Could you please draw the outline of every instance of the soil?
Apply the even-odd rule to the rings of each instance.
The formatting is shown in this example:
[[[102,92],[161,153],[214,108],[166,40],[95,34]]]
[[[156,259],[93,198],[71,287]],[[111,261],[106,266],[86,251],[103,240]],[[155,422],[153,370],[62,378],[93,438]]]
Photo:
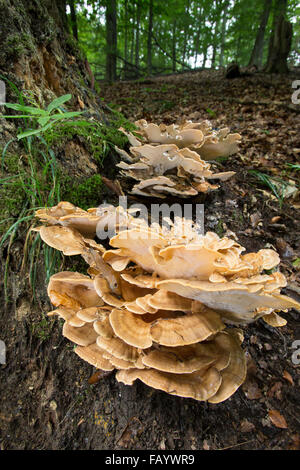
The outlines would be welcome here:
[[[45,317],[50,308],[41,261],[35,303],[28,287],[28,278],[21,268],[24,240],[21,235],[14,241],[9,269],[10,289],[10,302],[2,312],[0,320],[1,339],[6,343],[6,364],[1,365],[0,449],[149,449],[153,450],[276,449],[300,449],[300,410],[299,399],[300,369],[296,362],[300,362],[294,342],[300,339],[299,312],[292,310],[281,315],[288,321],[286,326],[275,329],[260,320],[243,329],[245,337],[243,345],[248,361],[248,379],[230,399],[217,405],[176,397],[150,388],[138,381],[132,387],[116,382],[113,372],[95,378],[95,369],[74,354],[72,344],[61,335],[61,321]],[[219,171],[235,171],[236,175],[205,198],[205,231],[212,230],[222,235],[235,233],[239,242],[249,251],[273,246],[281,256],[280,270],[287,276],[288,286],[281,291],[300,301],[299,240],[300,214],[298,197],[283,198],[282,205],[269,186],[263,186],[255,175],[248,172],[253,169],[296,186],[299,182],[299,170],[292,169],[286,165],[299,163],[300,147],[300,125],[299,106],[291,103],[292,83],[298,75],[283,77],[258,74],[226,81],[220,72],[204,71],[150,79],[143,82],[125,82],[101,86],[101,94],[105,102],[118,109],[131,120],[145,118],[149,121],[172,123],[187,119],[210,119],[215,127],[227,127],[243,136],[239,153],[214,164]],[[112,178],[108,159],[102,173]],[[117,198],[112,192],[109,198],[117,204]],[[125,185],[116,172],[115,178]],[[64,259],[66,269],[70,260]],[[1,255],[5,261],[5,249]],[[198,202],[194,199],[185,202]]]

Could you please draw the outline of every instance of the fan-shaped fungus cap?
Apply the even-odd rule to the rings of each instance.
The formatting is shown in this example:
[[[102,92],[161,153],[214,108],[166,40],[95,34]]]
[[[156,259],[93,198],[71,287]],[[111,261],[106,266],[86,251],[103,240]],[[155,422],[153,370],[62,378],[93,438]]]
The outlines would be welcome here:
[[[37,210],[35,214],[38,218],[52,225],[60,225],[74,229],[75,229],[84,236],[92,238],[96,235],[96,228],[99,218],[96,213],[97,209],[93,208],[85,211],[68,202],[62,201],[56,206]]]
[[[89,277],[76,272],[70,272],[64,271],[51,276],[48,286],[48,294],[53,305],[58,306],[56,307],[62,306],[77,309],[104,305],[103,301],[98,295],[95,289],[93,280]]]
[[[87,346],[77,346],[75,349],[75,353],[81,358],[90,364],[99,369],[106,371],[110,371],[114,370],[114,366],[108,359],[104,357],[104,351],[100,349],[96,343],[94,343]]]
[[[98,336],[94,329],[92,325],[86,324],[81,327],[74,327],[70,326],[67,322],[65,322],[63,328],[62,334],[71,341],[78,345],[83,346],[88,346],[96,342]]]
[[[43,241],[50,246],[58,250],[63,252],[63,254],[71,256],[81,254],[85,251],[85,247],[84,242],[80,233],[75,230],[65,227],[55,225],[53,226],[43,226],[39,228],[39,233]]]
[[[219,312],[225,317],[234,322],[250,322],[260,316],[257,312],[261,308],[266,308],[270,307],[273,309],[280,310],[288,308],[299,308],[300,304],[286,296],[276,294],[266,295],[259,293],[264,287],[256,283],[253,287],[252,293],[250,287],[245,285],[233,282],[219,283],[210,283],[206,281],[191,281],[180,279],[173,279],[159,282],[158,287],[198,301]]]
[[[194,345],[185,346],[174,348],[162,347],[154,349],[147,353],[142,357],[142,361],[145,366],[165,372],[176,373],[174,374],[190,373],[201,370],[207,370],[208,366],[209,366],[216,362],[216,359],[220,353],[220,349],[214,344],[215,348],[210,348],[210,343],[198,343]]]
[[[133,143],[138,141],[139,145],[143,143],[148,143],[153,145],[166,144],[175,144],[180,148],[188,147],[198,153],[205,160],[209,160],[214,159],[220,156],[228,156],[238,151],[238,145],[242,137],[238,133],[230,134],[228,128],[223,128],[217,131],[213,130],[210,122],[206,120],[198,123],[194,123],[187,121],[180,125],[173,124],[169,126],[162,124],[158,125],[153,123],[148,124],[146,120],[142,119],[134,123],[138,127],[141,138],[132,140],[130,136],[126,134],[130,141],[131,145],[137,145]]]
[[[204,372],[200,371],[189,374],[174,374],[163,372],[153,369],[137,369],[121,370],[117,372],[116,377],[119,382],[122,382],[126,385],[132,385],[135,380],[139,379],[147,385],[166,392],[170,394],[182,397],[193,398],[200,401],[205,401],[214,395],[220,386],[222,379],[219,371],[213,367]]]
[[[212,185],[205,179],[216,179],[225,180],[234,175],[234,172],[219,173],[213,174],[210,168],[210,164],[201,159],[197,152],[193,151],[188,148],[180,148],[176,145],[172,144],[159,145],[155,146],[147,144],[129,148],[133,156],[125,155],[126,163],[121,161],[117,166],[121,169],[121,174],[125,176],[140,181],[132,188],[132,194],[137,194],[146,196],[163,197],[167,194],[179,195],[182,197],[187,197],[195,195],[199,192],[206,192],[217,188],[218,186]],[[200,130],[187,130],[186,134],[195,133],[203,134]],[[122,158],[124,158],[124,152],[117,150]],[[170,139],[176,141],[176,139]]]
[[[222,381],[220,386],[216,394],[207,400],[211,403],[219,403],[230,397],[239,387],[245,380],[247,371],[246,362],[246,358],[235,336],[228,331],[217,336],[215,341],[220,346],[230,353],[230,358],[228,366],[219,373],[221,373]]]
[[[192,313],[181,315],[176,318],[164,318],[156,320],[151,326],[151,338],[156,342],[162,345],[174,347],[192,344],[206,340],[207,338],[225,328],[225,326],[221,320],[219,314],[204,307],[201,313]]]

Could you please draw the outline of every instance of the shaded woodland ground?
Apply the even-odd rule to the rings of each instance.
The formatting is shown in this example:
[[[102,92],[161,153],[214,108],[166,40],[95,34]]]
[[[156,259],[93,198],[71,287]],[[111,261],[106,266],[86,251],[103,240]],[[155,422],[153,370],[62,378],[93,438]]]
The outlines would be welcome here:
[[[19,275],[24,241],[20,235],[13,245],[10,269],[12,302],[1,317],[1,330],[7,345],[7,364],[0,366],[1,380],[0,440],[2,449],[187,449],[195,450],[234,449],[300,449],[299,367],[292,362],[293,342],[300,339],[299,313],[293,310],[283,316],[289,321],[285,327],[276,330],[260,320],[244,329],[245,337],[243,345],[248,361],[248,376],[246,381],[232,397],[223,403],[215,405],[177,397],[152,389],[138,381],[130,387],[117,382],[112,372],[91,385],[88,380],[96,371],[74,354],[72,345],[61,334],[61,322],[44,316],[50,308],[41,264],[37,281],[37,302],[33,303],[28,288],[28,277]],[[299,185],[299,171],[287,165],[300,163],[300,123],[299,106],[291,104],[292,81],[300,78],[295,71],[287,76],[257,74],[232,80],[224,80],[222,72],[204,71],[101,86],[100,93],[106,104],[121,112],[132,121],[143,118],[149,121],[172,123],[187,119],[193,120],[210,119],[215,127],[227,126],[243,135],[239,153],[215,164],[220,171],[234,170],[237,174],[205,198],[205,229],[215,231],[220,235],[233,231],[239,242],[250,251],[273,246],[279,253],[282,261],[280,267],[288,281],[288,289],[282,290],[299,301],[300,289],[299,241],[300,225],[299,198],[279,198],[252,170],[280,179],[292,186]],[[112,170],[108,156],[101,174],[112,179],[120,179]],[[101,197],[116,204],[118,197],[107,187]]]

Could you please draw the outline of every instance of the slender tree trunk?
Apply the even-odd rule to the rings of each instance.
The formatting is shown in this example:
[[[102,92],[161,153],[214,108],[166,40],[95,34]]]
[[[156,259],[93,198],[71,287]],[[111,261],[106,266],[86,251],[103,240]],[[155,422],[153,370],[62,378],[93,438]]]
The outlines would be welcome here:
[[[241,34],[239,34],[236,42],[235,58],[235,62],[238,62],[240,50],[241,40],[242,37]]]
[[[124,37],[124,58],[128,63],[128,0],[125,0],[124,4],[125,16],[125,20]]]
[[[176,20],[175,18],[173,22],[172,35],[172,71],[175,72],[176,72]]]
[[[216,39],[218,26],[218,21],[216,21],[215,24],[213,38],[213,52],[211,64],[211,68],[215,68],[216,57],[217,45],[217,37]]]
[[[77,18],[75,2],[74,0],[69,0],[70,13],[71,17],[71,25],[74,38],[78,41],[78,33]]]
[[[187,22],[188,16],[189,15],[190,1],[188,0],[185,9],[185,16],[186,18],[184,30],[184,39],[183,56],[182,61],[185,62],[187,48],[188,34],[189,26]],[[184,70],[184,64],[182,67],[182,70]]]
[[[249,63],[249,66],[255,65],[259,68],[262,64],[263,55],[264,41],[265,32],[269,17],[271,9],[272,4],[272,0],[265,0],[263,12],[262,12],[260,24],[258,29],[254,46],[252,51],[251,56]]]
[[[148,75],[152,75],[152,39],[153,19],[153,0],[149,0],[149,11],[148,30],[147,49],[147,67]]]
[[[206,63],[207,59],[207,47],[204,52],[203,60],[202,64],[202,68],[205,68]]]
[[[202,24],[201,25],[202,15],[202,8],[200,8],[198,16],[198,21],[199,25],[197,30],[195,42],[195,54],[194,67],[196,67],[197,63],[198,56],[199,52],[199,46],[201,30]]]
[[[106,39],[107,43],[106,62],[106,80],[110,82],[116,80],[117,46],[117,0],[106,0]]]
[[[124,57],[123,74],[123,78],[126,79],[128,75],[128,26],[128,0],[125,0],[124,3],[124,51],[123,53]]]
[[[291,48],[293,30],[292,32],[292,24],[285,19],[287,4],[287,0],[276,0],[275,5],[273,22],[272,33],[270,39],[269,45],[268,58],[265,70],[268,73],[288,73],[287,59]]]
[[[133,24],[131,32],[131,37],[130,54],[130,62],[133,63],[134,57],[134,49],[135,33],[135,29],[136,13],[136,8],[133,8]]]
[[[135,50],[135,64],[138,70],[139,67],[139,50],[140,40],[139,42],[140,36],[140,30],[141,10],[141,0],[137,0],[137,11],[136,30]]]
[[[222,20],[221,33],[221,41],[220,56],[219,63],[220,67],[223,67],[224,65],[224,56],[225,44],[226,32],[227,16],[229,4],[228,0],[224,5],[223,16]]]

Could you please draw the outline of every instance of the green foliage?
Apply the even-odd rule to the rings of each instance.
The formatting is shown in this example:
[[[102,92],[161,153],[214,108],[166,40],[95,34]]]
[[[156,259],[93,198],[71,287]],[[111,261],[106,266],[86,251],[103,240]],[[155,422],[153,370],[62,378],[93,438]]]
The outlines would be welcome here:
[[[197,67],[218,67],[236,60],[242,66],[248,65],[254,45],[264,7],[264,0],[239,0],[235,1],[225,0],[166,0],[162,2],[153,2],[152,59],[152,74],[165,73]],[[142,77],[147,75],[148,36],[149,20],[149,0],[137,0],[133,2],[127,0],[120,0],[117,4],[116,18],[118,31],[117,46],[117,75],[120,79]],[[97,79],[102,79],[105,75],[105,68],[107,47],[106,40],[105,10],[106,2],[93,0],[88,2],[77,0],[76,5],[80,46],[87,57]],[[288,0],[286,18],[293,23],[293,42],[289,61],[291,65],[299,63],[300,31],[299,15],[300,9],[298,0]],[[263,62],[266,62],[275,9],[275,1],[268,20],[264,39]]]
[[[62,145],[64,139],[82,139],[87,148],[101,167],[104,159],[115,145],[121,147],[126,144],[127,138],[117,129],[121,126],[133,131],[134,126],[126,121],[122,115],[116,112],[112,112],[113,118],[109,124],[105,125],[93,119],[78,120],[79,112],[69,112],[62,107],[70,99],[72,95],[65,95],[55,99],[44,109],[38,106],[32,97],[19,91],[13,83],[7,81],[9,85],[18,99],[18,103],[7,103],[6,107],[18,112],[18,114],[0,116],[5,119],[16,119],[18,124],[17,135],[4,145],[1,155],[1,167],[0,182],[2,197],[0,203],[1,224],[0,228],[2,235],[0,242],[0,248],[6,244],[7,250],[4,278],[5,298],[8,302],[8,271],[11,247],[18,232],[22,231],[27,234],[24,249],[24,256],[21,269],[28,268],[29,280],[35,297],[35,287],[38,274],[39,258],[42,253],[44,261],[46,280],[56,271],[58,265],[61,261],[61,254],[47,246],[42,246],[39,234],[28,229],[34,221],[34,213],[38,208],[55,206],[61,199],[66,199],[81,207],[86,208],[97,206],[101,202],[102,184],[101,176],[97,173],[83,182],[75,181],[65,174],[58,165],[54,149]],[[15,140],[23,144],[24,152],[20,157],[10,151],[10,146]]]
[[[270,176],[264,173],[260,172],[256,170],[249,170],[249,173],[254,175],[262,185],[268,187],[273,193],[278,200],[279,206],[281,210],[282,208],[283,203],[285,196],[285,191],[288,183],[281,179],[277,178],[270,177]]]
[[[0,117],[9,119],[13,118],[20,119],[22,118],[26,124],[26,129],[19,133],[16,137],[20,140],[34,135],[41,135],[52,128],[58,123],[78,116],[82,114],[82,112],[67,112],[62,107],[63,104],[71,99],[72,95],[68,94],[55,99],[48,105],[46,109],[42,109],[38,106],[28,106],[21,103],[5,103],[6,108],[21,112],[23,114],[11,115],[4,115]]]

